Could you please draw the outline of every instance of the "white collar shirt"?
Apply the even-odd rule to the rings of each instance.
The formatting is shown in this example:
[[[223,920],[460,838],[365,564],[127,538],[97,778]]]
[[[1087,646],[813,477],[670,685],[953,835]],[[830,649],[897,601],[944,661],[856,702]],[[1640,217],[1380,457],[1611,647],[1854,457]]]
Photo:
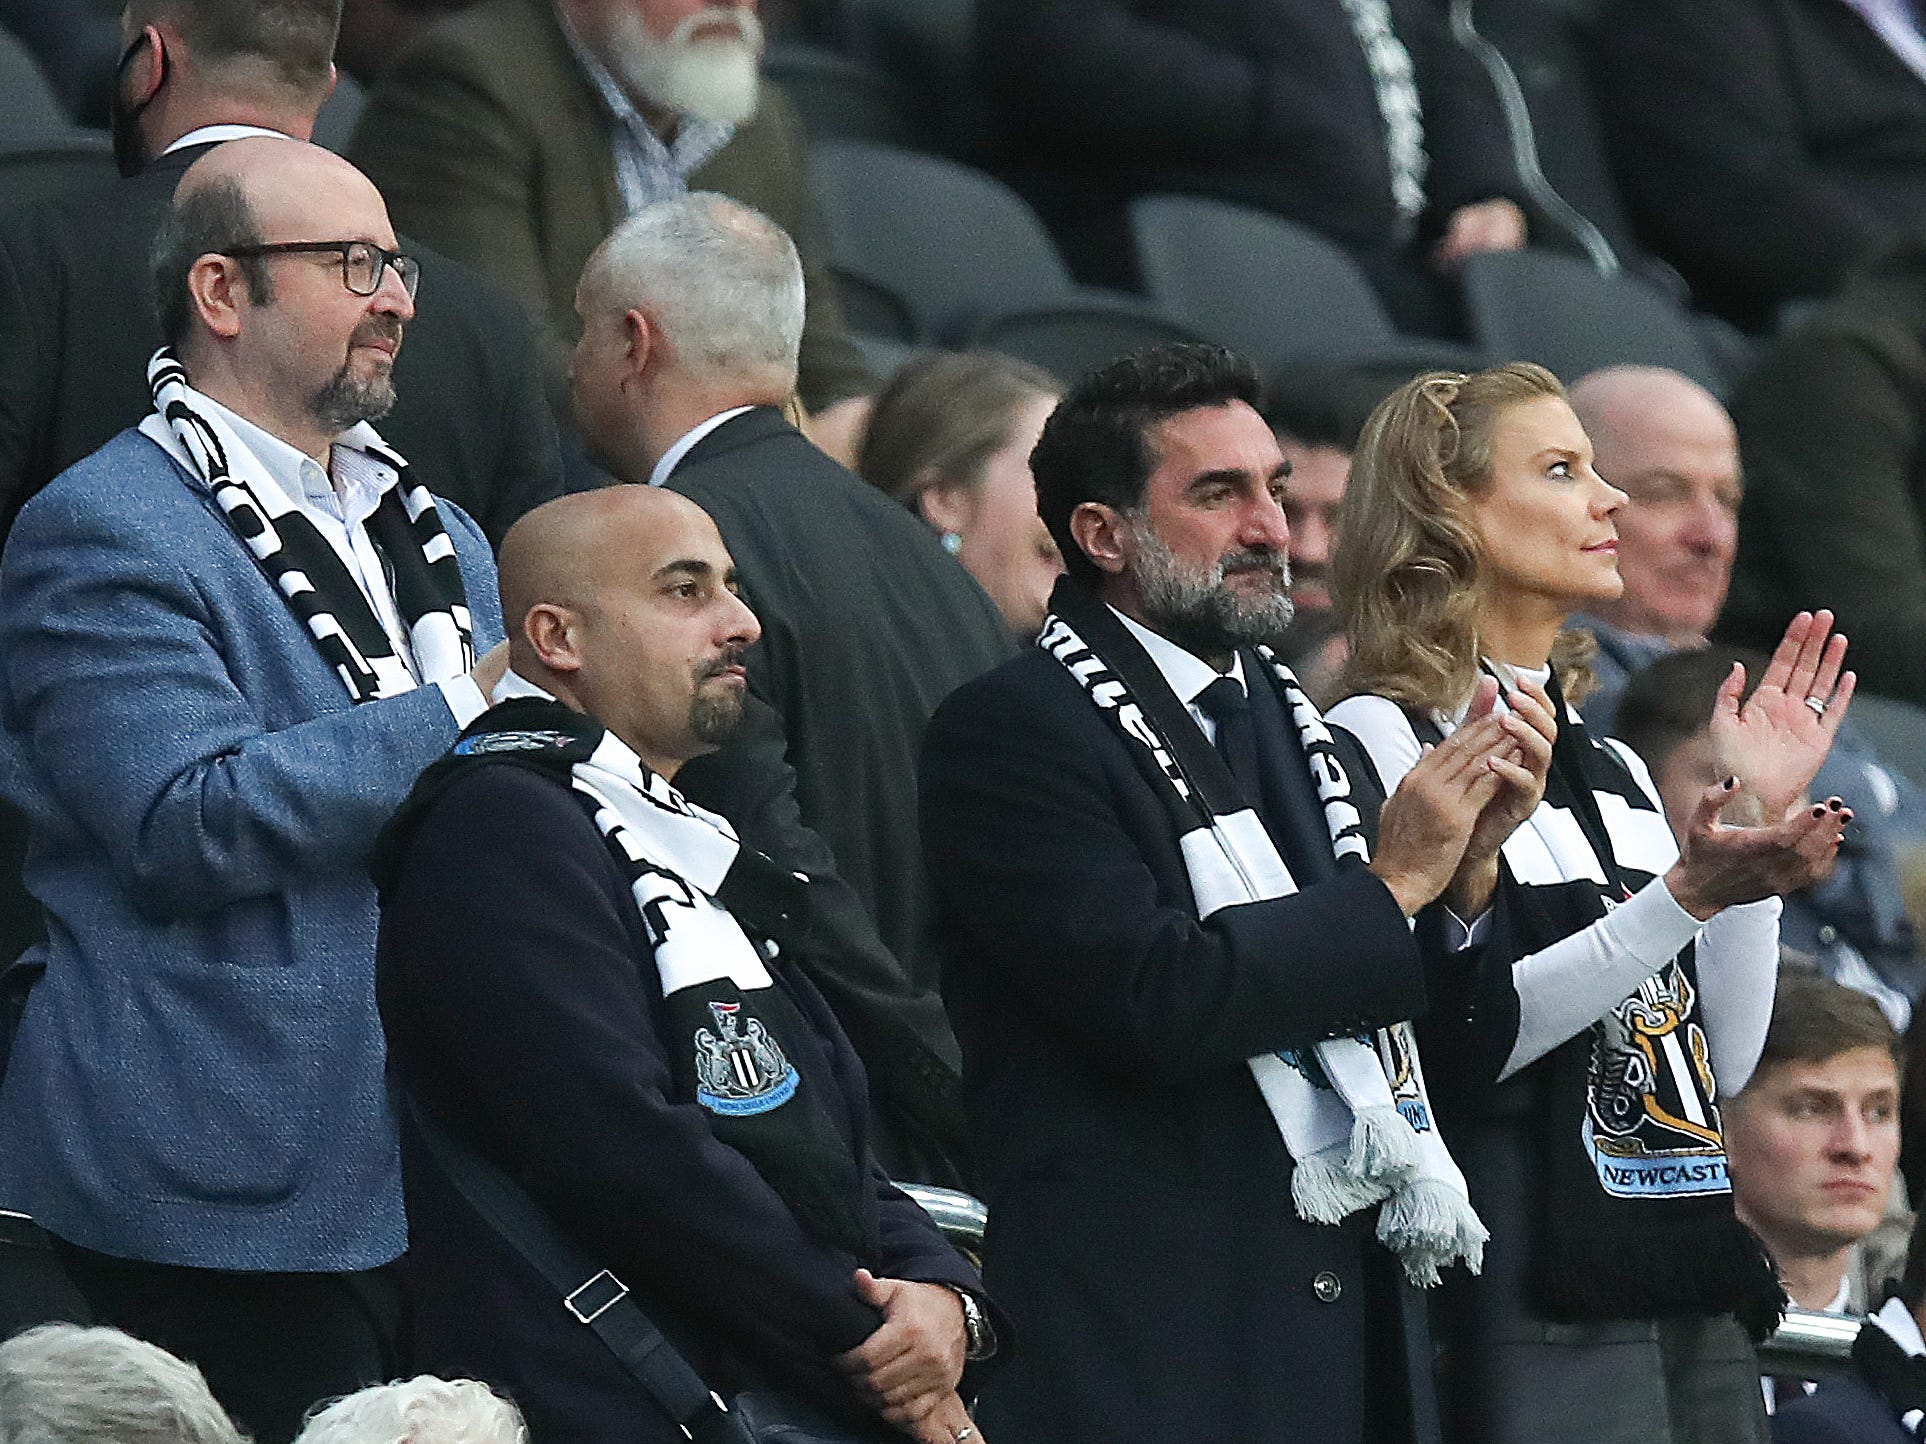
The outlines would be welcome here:
[[[653,487],[663,486],[683,460],[708,435],[729,421],[753,409],[749,406],[739,406],[718,413],[692,428],[676,441],[657,462],[648,479],[648,484]]]
[[[418,683],[420,672],[406,623],[399,612],[389,571],[365,526],[393,475],[388,466],[355,447],[334,445],[330,453],[333,480],[309,455],[203,393],[197,400],[233,428],[259,462],[266,481],[277,488],[329,543],[370,605],[396,652]],[[470,674],[434,680],[458,726],[464,727],[487,709],[487,699]],[[150,414],[139,429],[191,473],[195,471],[172,428]]]
[[[250,137],[290,139],[285,132],[257,125],[237,123],[224,123],[199,127],[181,136],[164,148],[159,154],[166,155],[194,147],[222,143],[232,140]]]
[[[1221,672],[1185,648],[1111,607],[1112,612],[1144,648],[1153,663],[1214,746],[1216,741],[1216,723],[1196,702],[1197,697],[1220,677],[1228,675],[1249,695],[1240,656],[1234,652],[1229,672]]]

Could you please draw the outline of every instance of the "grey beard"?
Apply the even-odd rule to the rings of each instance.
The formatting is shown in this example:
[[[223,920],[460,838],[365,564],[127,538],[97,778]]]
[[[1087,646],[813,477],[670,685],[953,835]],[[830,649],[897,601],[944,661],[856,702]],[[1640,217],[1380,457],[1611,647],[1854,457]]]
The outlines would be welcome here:
[[[701,9],[686,16],[663,42],[652,39],[633,10],[615,10],[603,49],[602,61],[632,98],[684,116],[730,124],[743,124],[756,113],[759,93],[759,62],[765,38],[756,11]],[[736,31],[732,41],[694,41],[695,31],[726,24]]]
[[[365,381],[357,380],[345,362],[314,398],[310,409],[317,422],[332,435],[364,421],[373,421],[385,416],[395,403],[396,395],[391,372],[378,373]]]
[[[1139,548],[1132,575],[1145,616],[1155,629],[1199,656],[1221,655],[1243,645],[1279,645],[1295,613],[1288,591],[1290,576],[1288,560],[1280,551],[1246,550],[1225,555],[1211,568],[1197,568],[1177,557],[1154,533],[1144,518],[1130,518]],[[1225,585],[1227,571],[1258,565],[1270,571],[1276,589],[1270,598],[1246,596]]]

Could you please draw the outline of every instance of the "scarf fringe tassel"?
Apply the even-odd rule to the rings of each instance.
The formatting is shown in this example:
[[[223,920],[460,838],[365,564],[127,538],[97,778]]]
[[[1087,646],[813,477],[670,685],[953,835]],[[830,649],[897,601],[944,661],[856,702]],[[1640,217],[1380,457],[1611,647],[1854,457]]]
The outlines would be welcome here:
[[[1398,1255],[1410,1282],[1418,1288],[1432,1288],[1440,1282],[1440,1269],[1461,1261],[1472,1275],[1481,1274],[1484,1248],[1490,1234],[1466,1199],[1437,1180],[1419,1177],[1401,1189],[1380,1210],[1377,1229],[1378,1240]]]

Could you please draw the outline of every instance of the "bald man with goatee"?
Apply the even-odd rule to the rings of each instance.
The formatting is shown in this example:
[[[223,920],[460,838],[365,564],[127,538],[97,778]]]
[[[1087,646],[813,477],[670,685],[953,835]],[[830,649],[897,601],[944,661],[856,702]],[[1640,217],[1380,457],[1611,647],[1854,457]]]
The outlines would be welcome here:
[[[394,362],[406,340],[418,277],[371,182],[340,158],[293,139],[247,137],[211,150],[185,174],[154,246],[153,274],[168,343],[146,367],[151,414],[55,479],[20,512],[0,573],[0,774],[34,827],[23,880],[46,919],[45,975],[31,995],[0,1092],[0,1205],[38,1218],[95,1316],[198,1364],[227,1409],[260,1441],[287,1441],[312,1402],[396,1374],[405,1224],[372,977],[378,902],[364,862],[380,826],[418,775],[479,714],[505,663],[488,543],[464,512],[434,497],[374,426],[395,401]]]
[[[512,621],[511,666],[489,710],[423,778],[384,839],[380,994],[395,1079],[434,1130],[509,1178],[584,1260],[581,1283],[605,1271],[617,1282],[577,1302],[589,1310],[619,1287],[684,1351],[707,1386],[728,1398],[751,1386],[851,1426],[949,1444],[975,1433],[957,1393],[966,1357],[987,1357],[994,1339],[976,1275],[873,1162],[861,1068],[833,1016],[801,971],[810,941],[810,884],[743,844],[727,820],[686,801],[674,785],[683,764],[720,747],[741,720],[747,688],[742,658],[761,628],[737,593],[735,566],[707,513],[673,492],[626,486],[551,501],[513,527],[502,550],[502,599]],[[597,1336],[567,1316],[560,1297],[471,1203],[442,1150],[406,1150],[417,1368],[489,1378],[518,1398],[535,1436],[588,1444],[669,1444],[684,1437],[656,1397]]]

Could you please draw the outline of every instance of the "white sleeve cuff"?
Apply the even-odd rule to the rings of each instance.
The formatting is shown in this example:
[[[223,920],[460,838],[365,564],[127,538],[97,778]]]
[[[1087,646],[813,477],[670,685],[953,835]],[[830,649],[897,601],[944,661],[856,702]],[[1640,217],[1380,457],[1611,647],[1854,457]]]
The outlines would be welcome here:
[[[1512,963],[1512,976],[1519,1003],[1519,1029],[1501,1078],[1509,1077],[1597,1021],[1658,970],[1698,934],[1701,924],[1680,906],[1659,879],[1655,879],[1588,927]]]
[[[1694,917],[1672,897],[1662,878],[1657,878],[1607,914],[1603,922],[1606,933],[1626,956],[1649,961],[1653,972],[1697,936],[1704,924]]]
[[[440,689],[458,728],[464,729],[490,707],[489,701],[471,675],[465,674],[455,678],[437,680],[434,685]]]

